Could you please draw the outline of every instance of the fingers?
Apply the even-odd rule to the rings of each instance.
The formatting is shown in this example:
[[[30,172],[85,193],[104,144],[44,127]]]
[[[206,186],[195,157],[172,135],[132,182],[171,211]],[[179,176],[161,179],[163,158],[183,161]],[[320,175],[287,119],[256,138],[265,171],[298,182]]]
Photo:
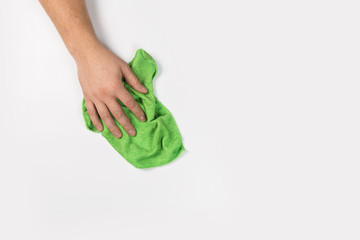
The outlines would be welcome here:
[[[122,69],[122,72],[126,82],[134,89],[139,92],[143,93],[147,93],[148,92],[147,90],[142,84],[136,76],[131,69],[129,65],[126,64]]]
[[[100,120],[96,109],[94,104],[89,100],[85,100],[87,111],[93,124],[98,131],[101,132],[103,130],[103,126]]]
[[[101,121],[102,120],[109,130],[116,138],[120,138],[122,134],[114,119],[115,118],[118,122],[130,136],[134,136],[136,134],[136,130],[125,113],[118,101],[118,99],[141,121],[146,121],[146,115],[130,93],[126,90],[121,81],[121,75],[124,77],[126,82],[135,90],[141,93],[147,93],[148,91],[142,84],[132,71],[129,65],[125,64],[121,64],[120,68],[117,69],[121,71],[120,77],[109,78],[109,81],[102,85],[95,87],[96,91],[89,91],[92,100],[85,99],[88,113],[93,124],[98,131],[102,131],[104,127]],[[100,85],[96,81],[96,85]]]
[[[135,133],[135,129],[131,123],[129,119],[123,110],[120,104],[116,100],[112,100],[114,101],[107,103],[107,106],[110,111],[114,117],[120,124],[130,136],[134,136],[136,132]]]
[[[120,138],[122,135],[121,131],[120,130],[116,124],[113,118],[112,118],[108,108],[107,107],[104,103],[100,103],[96,104],[98,111],[98,112],[101,118],[110,131],[116,138]]]
[[[125,87],[123,87],[119,90],[118,97],[123,104],[130,109],[139,120],[144,122],[146,119],[145,113],[143,111],[137,103],[131,94],[127,91]]]

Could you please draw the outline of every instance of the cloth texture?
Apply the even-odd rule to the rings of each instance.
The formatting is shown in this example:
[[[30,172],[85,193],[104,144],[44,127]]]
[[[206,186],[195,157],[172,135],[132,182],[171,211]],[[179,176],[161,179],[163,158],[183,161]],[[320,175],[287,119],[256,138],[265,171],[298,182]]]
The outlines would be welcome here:
[[[121,138],[115,138],[103,122],[104,129],[101,134],[113,147],[119,153],[130,163],[137,168],[148,168],[160,166],[168,163],[176,159],[185,149],[183,145],[181,136],[175,121],[171,113],[154,95],[153,80],[157,73],[157,66],[154,60],[148,53],[140,48],[133,59],[129,64],[135,74],[142,83],[148,89],[148,93],[143,94],[134,90],[124,81],[124,85],[134,98],[146,115],[147,119],[144,123],[138,120],[132,112],[123,104],[119,101],[126,114],[129,118],[136,130],[136,135],[133,137],[127,134],[120,124],[114,119],[123,134]],[[94,132],[98,132],[92,122],[88,114],[84,99],[83,98],[82,107],[83,115],[87,129]]]

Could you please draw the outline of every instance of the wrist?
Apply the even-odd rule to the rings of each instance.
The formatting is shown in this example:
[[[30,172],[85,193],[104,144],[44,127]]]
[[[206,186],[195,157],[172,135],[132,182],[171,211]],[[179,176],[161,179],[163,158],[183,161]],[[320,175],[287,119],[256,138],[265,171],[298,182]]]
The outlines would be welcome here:
[[[83,59],[89,58],[88,57],[88,55],[92,53],[94,50],[98,49],[103,46],[102,45],[98,39],[94,36],[84,38],[80,41],[70,44],[67,47],[70,53],[74,59],[76,63],[83,61]]]

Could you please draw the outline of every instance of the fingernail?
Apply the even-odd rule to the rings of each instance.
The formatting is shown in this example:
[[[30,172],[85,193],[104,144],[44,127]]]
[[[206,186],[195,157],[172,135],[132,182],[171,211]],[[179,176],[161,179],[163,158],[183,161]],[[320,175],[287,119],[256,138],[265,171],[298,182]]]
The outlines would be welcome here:
[[[100,133],[103,129],[102,127],[98,127],[97,129]]]
[[[116,134],[114,134],[116,138],[120,138],[121,137],[121,133],[117,132],[114,133]]]
[[[148,91],[143,85],[141,88],[146,94]]]
[[[145,121],[146,120],[145,116],[141,116],[140,119],[141,121]]]
[[[129,131],[129,135],[134,136],[135,135],[135,131],[136,130],[132,129],[130,130]]]

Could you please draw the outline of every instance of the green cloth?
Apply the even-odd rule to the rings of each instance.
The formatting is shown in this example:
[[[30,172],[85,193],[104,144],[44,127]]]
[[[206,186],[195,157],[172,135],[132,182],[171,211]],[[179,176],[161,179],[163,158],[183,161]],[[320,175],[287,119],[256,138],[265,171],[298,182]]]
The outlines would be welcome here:
[[[114,119],[116,123],[119,127],[123,134],[120,139],[114,137],[103,122],[104,128],[101,134],[126,160],[137,168],[149,168],[164,165],[174,160],[185,150],[183,145],[181,136],[174,119],[172,115],[167,108],[158,101],[154,94],[153,84],[153,80],[157,72],[157,66],[154,60],[148,53],[141,49],[138,49],[134,58],[129,64],[133,71],[139,79],[148,90],[148,93],[144,94],[138,92],[134,90],[124,81],[125,87],[132,95],[146,115],[147,120],[144,122],[139,121],[131,111],[119,101],[125,112],[136,130],[136,135],[132,137],[128,135],[119,123]],[[93,132],[98,132],[90,120],[84,99],[82,105],[83,116],[85,121],[86,127]]]

